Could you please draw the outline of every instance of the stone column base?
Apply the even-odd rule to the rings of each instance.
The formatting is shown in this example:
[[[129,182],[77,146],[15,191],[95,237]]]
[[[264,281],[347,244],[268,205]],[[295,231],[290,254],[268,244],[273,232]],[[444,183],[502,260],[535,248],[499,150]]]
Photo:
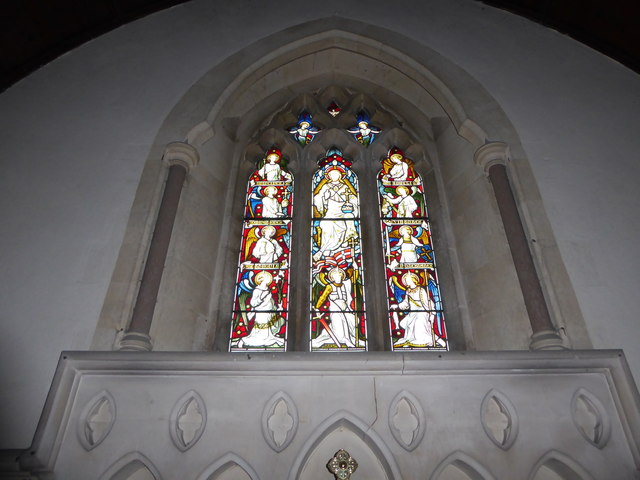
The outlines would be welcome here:
[[[149,335],[143,333],[133,332],[126,332],[120,341],[118,350],[123,351],[152,351],[153,347],[151,339]]]
[[[532,334],[530,344],[530,350],[567,350],[567,348],[558,332],[554,330],[542,330]]]

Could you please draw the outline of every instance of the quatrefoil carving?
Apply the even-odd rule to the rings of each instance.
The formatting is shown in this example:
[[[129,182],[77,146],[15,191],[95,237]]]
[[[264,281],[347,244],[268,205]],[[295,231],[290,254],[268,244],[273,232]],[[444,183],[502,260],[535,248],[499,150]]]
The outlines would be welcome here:
[[[518,432],[518,417],[514,406],[506,396],[493,388],[484,398],[481,405],[481,420],[484,431],[494,444],[504,450],[508,450],[512,446],[516,439]]]
[[[283,451],[292,441],[296,433],[298,425],[298,415],[296,407],[292,399],[285,392],[278,392],[268,401],[264,409],[262,417],[262,427],[263,435],[267,443],[274,451],[279,452]]]
[[[426,423],[423,410],[417,398],[407,391],[401,391],[395,398],[390,405],[389,414],[389,426],[392,434],[395,439],[405,450],[410,451],[414,450],[421,441],[424,435],[426,427]]]
[[[116,411],[115,402],[109,391],[103,390],[91,399],[84,408],[79,420],[78,429],[78,437],[81,444],[85,450],[89,451],[98,446],[107,436],[112,428],[116,418]]]
[[[572,409],[571,407],[572,418],[577,429],[587,441],[598,448],[602,449],[607,443],[610,436],[611,430],[609,418],[603,405],[595,396],[584,388],[580,388],[575,393],[572,400]]]
[[[194,446],[203,434],[206,425],[207,417],[206,407],[204,402],[199,394],[193,390],[188,392],[179,399],[173,409],[170,418],[170,432],[173,443],[179,450],[184,452]]]

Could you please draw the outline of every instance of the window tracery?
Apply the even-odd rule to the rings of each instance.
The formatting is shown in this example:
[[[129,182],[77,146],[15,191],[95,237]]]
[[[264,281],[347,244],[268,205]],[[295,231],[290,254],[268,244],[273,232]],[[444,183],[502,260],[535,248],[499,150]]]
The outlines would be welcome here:
[[[366,351],[369,346],[368,330],[387,331],[386,350],[447,350],[448,345],[423,181],[411,160],[393,142],[406,146],[413,143],[399,122],[363,94],[356,95],[335,87],[330,87],[319,94],[300,96],[272,118],[268,128],[261,130],[261,143],[274,144],[251,174],[247,190],[241,247],[234,301],[230,351],[287,351],[288,320],[294,311],[296,345],[302,349],[301,337],[306,331],[307,351]],[[310,225],[310,240],[306,239],[306,226],[297,226],[295,246],[291,244],[294,188],[293,175],[279,148],[296,160],[295,169],[302,191],[304,211],[297,209],[296,223]],[[374,287],[365,287],[362,231],[373,228],[379,220],[381,240],[367,240],[367,255],[377,259],[367,262],[379,279]],[[378,318],[375,325],[366,325],[365,290],[375,299],[377,312],[387,311],[388,330]],[[290,305],[290,271],[293,264],[295,288],[307,294],[298,295],[294,306]],[[304,328],[303,307],[297,305],[305,295],[309,300],[308,326]],[[389,149],[376,176],[374,164],[382,148]],[[360,161],[357,174],[344,150]],[[323,156],[319,153],[328,145],[334,145]],[[361,193],[359,181],[370,185]],[[358,122],[350,128],[349,117]],[[299,269],[308,264],[306,275]],[[307,276],[309,280],[306,286],[300,281]],[[312,165],[319,156],[315,171]],[[377,209],[366,208],[377,203]],[[310,263],[301,260],[306,255]]]

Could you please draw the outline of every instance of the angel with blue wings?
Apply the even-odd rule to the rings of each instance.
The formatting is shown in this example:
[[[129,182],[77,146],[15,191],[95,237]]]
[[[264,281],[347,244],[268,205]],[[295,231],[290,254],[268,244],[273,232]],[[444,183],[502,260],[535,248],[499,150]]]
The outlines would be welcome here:
[[[317,127],[312,124],[312,117],[307,111],[302,111],[299,116],[297,125],[290,128],[289,132],[300,145],[304,147],[305,145],[309,144],[320,131]]]
[[[347,131],[352,134],[357,141],[363,145],[366,146],[370,145],[374,140],[376,135],[382,131],[378,127],[374,126],[369,123],[369,116],[367,112],[362,110],[356,115],[357,125],[350,128]]]
[[[395,323],[403,330],[403,336],[394,342],[393,348],[411,347],[415,348],[426,347],[446,348],[446,342],[443,338],[444,332],[436,331],[438,325],[433,324],[437,323],[436,300],[439,304],[439,296],[433,297],[422,284],[426,284],[430,292],[437,292],[437,288],[431,277],[421,279],[417,273],[408,272],[401,276],[401,284],[398,284],[396,275],[390,278],[390,285],[397,303],[390,306]],[[401,311],[399,315],[397,309]]]
[[[238,285],[238,298],[241,311],[239,322],[243,322],[247,329],[251,327],[247,335],[240,337],[232,347],[243,348],[257,348],[284,347],[285,340],[279,334],[281,329],[284,325],[284,320],[279,311],[283,309],[282,298],[274,298],[271,287],[275,277],[268,271],[264,270],[254,274],[246,271]]]
[[[389,267],[392,271],[406,263],[433,263],[433,257],[429,242],[428,225],[424,221],[421,226],[413,227],[409,225],[402,225],[397,230],[389,232],[389,256],[390,262]],[[399,255],[399,259],[393,257]]]

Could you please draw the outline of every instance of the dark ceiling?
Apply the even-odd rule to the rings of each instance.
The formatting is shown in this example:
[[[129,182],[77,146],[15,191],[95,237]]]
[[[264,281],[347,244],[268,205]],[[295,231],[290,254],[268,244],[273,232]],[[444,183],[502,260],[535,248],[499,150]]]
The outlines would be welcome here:
[[[4,26],[0,33],[0,47],[2,52],[0,68],[0,92],[33,71],[57,57],[89,40],[124,24],[162,9],[185,2],[185,0],[6,0],[0,5]],[[613,58],[640,73],[640,2],[636,0],[485,0],[483,3],[510,11],[557,30],[570,36]]]

